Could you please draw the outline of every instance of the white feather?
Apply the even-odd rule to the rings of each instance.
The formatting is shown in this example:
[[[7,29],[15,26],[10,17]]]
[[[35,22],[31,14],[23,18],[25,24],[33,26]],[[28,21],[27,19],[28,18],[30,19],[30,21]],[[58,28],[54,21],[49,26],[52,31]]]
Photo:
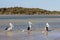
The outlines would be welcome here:
[[[32,21],[31,23],[29,20],[28,24],[29,22],[29,27],[31,28]]]
[[[49,27],[49,25],[50,24],[46,23],[46,27]]]
[[[12,30],[13,26],[14,27],[12,23],[9,23],[10,26],[7,30],[7,31]]]

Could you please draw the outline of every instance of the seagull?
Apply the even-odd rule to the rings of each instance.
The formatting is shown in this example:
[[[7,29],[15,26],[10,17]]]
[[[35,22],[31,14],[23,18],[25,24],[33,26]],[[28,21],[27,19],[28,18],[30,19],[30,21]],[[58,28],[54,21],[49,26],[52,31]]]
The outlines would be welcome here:
[[[46,25],[45,30],[48,31],[49,25],[47,22]]]
[[[30,21],[27,23],[29,24],[27,29],[28,31],[31,30],[31,26],[32,22]]]
[[[14,27],[12,23],[9,23],[10,27],[5,28],[6,32],[7,31],[13,30],[11,29]]]

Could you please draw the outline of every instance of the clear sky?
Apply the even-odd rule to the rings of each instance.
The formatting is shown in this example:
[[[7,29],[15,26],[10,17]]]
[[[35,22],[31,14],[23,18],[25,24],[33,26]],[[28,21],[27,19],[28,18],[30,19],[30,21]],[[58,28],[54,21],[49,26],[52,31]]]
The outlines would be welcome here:
[[[35,8],[40,8],[48,10],[55,10],[60,11],[60,0],[0,0],[0,8],[3,7],[18,7],[16,6],[21,7]]]

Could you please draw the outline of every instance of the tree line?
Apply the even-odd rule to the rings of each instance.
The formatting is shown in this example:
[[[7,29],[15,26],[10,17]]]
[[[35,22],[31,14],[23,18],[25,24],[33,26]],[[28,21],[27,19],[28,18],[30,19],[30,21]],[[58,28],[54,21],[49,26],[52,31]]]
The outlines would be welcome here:
[[[0,8],[0,14],[2,15],[6,14],[7,15],[15,15],[13,14],[22,15],[54,15],[58,14],[59,16],[60,12],[60,11],[51,11],[38,8],[30,8],[18,7],[12,7],[8,8]]]

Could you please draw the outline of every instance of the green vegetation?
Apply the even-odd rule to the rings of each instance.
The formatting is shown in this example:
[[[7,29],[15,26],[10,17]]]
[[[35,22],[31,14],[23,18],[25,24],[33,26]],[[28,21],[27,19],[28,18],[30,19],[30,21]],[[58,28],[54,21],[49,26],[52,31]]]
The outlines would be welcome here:
[[[17,7],[11,7],[9,8],[0,8],[0,14],[2,15],[6,15],[4,14],[9,15],[15,15],[13,14],[22,15],[54,15],[58,14],[59,16],[60,12],[60,11],[50,11],[37,8],[29,8]]]

